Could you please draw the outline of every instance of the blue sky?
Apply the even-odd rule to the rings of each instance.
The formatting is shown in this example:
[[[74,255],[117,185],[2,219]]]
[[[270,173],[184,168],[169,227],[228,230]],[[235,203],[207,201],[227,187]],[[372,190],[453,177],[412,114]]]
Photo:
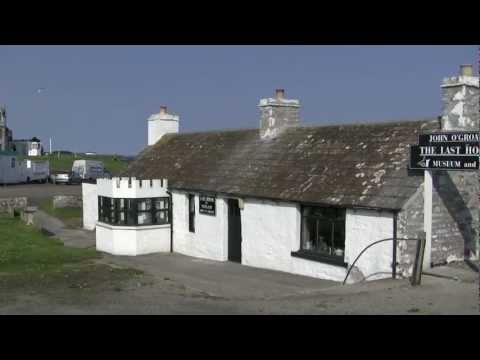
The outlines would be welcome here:
[[[301,116],[304,123],[315,124],[400,120],[440,115],[442,109],[440,85],[443,77],[456,75],[460,64],[477,64],[479,60],[477,46],[416,46],[0,46],[0,104],[6,104],[9,127],[13,130],[15,138],[40,137],[48,149],[48,138],[53,137],[54,148],[76,151],[94,151],[103,153],[136,154],[147,144],[146,119],[164,105],[180,116],[180,132],[235,128],[257,128],[259,121],[258,102],[260,98],[272,96],[275,88],[286,88],[286,97],[299,99],[302,105]],[[36,93],[37,88],[47,88],[42,93]]]

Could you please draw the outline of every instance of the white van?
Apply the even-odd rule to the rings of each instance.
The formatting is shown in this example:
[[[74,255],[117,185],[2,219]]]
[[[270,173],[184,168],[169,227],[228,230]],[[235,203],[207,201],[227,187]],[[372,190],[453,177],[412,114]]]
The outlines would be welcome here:
[[[105,169],[103,162],[99,161],[91,160],[74,160],[72,167],[72,173],[76,176],[80,177],[82,179],[92,180],[108,176],[108,172]]]

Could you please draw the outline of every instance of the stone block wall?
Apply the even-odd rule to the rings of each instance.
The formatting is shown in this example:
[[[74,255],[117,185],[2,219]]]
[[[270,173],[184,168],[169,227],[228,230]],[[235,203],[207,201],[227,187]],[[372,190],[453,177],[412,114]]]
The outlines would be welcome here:
[[[480,202],[478,197],[479,185],[477,175],[473,173],[446,171],[434,173],[433,184],[433,196],[431,262],[434,266],[475,256],[479,225],[479,208]],[[424,222],[423,213],[424,201],[423,184],[405,205],[398,217],[398,238],[416,238],[418,233],[423,231]],[[417,242],[409,241],[399,241],[398,248],[398,256],[397,260],[400,264],[399,271],[405,274],[411,275]]]
[[[26,197],[15,197],[11,198],[0,198],[0,213],[6,213],[12,215],[13,215],[15,209],[16,210],[22,210],[26,208],[28,202]]]
[[[53,207],[56,208],[64,208],[68,207],[77,208],[82,208],[83,204],[81,196],[69,195],[55,195],[53,198]]]

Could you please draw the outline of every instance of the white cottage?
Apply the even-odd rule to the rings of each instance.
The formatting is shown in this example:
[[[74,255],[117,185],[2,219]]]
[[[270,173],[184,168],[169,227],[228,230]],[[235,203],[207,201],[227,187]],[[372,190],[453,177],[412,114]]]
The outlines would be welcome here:
[[[423,173],[408,170],[409,144],[415,144],[419,133],[446,129],[469,130],[478,128],[479,83],[466,66],[459,76],[446,79],[443,85],[445,107],[443,116],[438,118],[370,124],[319,126],[302,126],[299,114],[300,101],[286,98],[283,90],[277,90],[275,97],[260,100],[260,129],[178,133],[178,116],[170,116],[164,107],[158,115],[149,117],[148,146],[129,167],[125,175],[132,178],[102,180],[96,185],[84,184],[86,226],[92,228],[96,225],[98,249],[115,254],[134,255],[152,252],[173,251],[191,256],[221,261],[235,261],[245,265],[340,281],[344,279],[348,267],[365,247],[378,240],[393,239],[371,247],[357,262],[353,279],[373,279],[392,276],[392,271],[405,276],[412,272],[415,243],[403,240],[416,237],[423,229]],[[478,257],[478,180],[475,174],[444,172],[434,174],[434,220],[432,238],[427,244],[425,268],[449,261]]]

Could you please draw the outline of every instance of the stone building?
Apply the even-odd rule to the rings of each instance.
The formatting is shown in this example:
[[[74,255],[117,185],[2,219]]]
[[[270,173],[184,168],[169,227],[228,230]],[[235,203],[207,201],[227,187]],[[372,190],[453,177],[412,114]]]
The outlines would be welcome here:
[[[83,183],[85,227],[97,230],[97,248],[117,254],[135,255],[152,251],[173,251],[192,256],[222,261],[236,261],[245,265],[340,281],[344,279],[347,269],[363,249],[377,240],[396,238],[396,261],[393,241],[384,242],[370,248],[357,262],[354,279],[374,279],[391,276],[395,262],[401,275],[407,276],[412,272],[414,243],[400,239],[416,238],[423,229],[423,173],[408,169],[409,145],[417,143],[419,133],[447,130],[477,130],[479,125],[479,78],[472,75],[471,67],[463,66],[460,75],[444,80],[442,87],[444,106],[443,115],[436,118],[393,122],[319,126],[305,126],[301,124],[300,101],[286,98],[284,90],[277,90],[275,97],[260,100],[260,127],[256,129],[178,133],[179,117],[169,116],[165,108],[157,115],[149,118],[149,144],[129,167],[124,178],[105,180],[96,185]],[[425,267],[451,261],[478,257],[478,180],[475,174],[460,172],[439,172],[434,174],[433,229],[431,242],[427,243]],[[141,243],[142,229],[148,230],[148,246]],[[113,239],[113,231],[119,231],[123,234]],[[148,192],[148,196],[135,194],[142,191]]]
[[[7,123],[6,108],[3,106],[4,107],[0,107],[0,151],[8,151],[11,149],[12,137],[12,131],[7,127]]]

